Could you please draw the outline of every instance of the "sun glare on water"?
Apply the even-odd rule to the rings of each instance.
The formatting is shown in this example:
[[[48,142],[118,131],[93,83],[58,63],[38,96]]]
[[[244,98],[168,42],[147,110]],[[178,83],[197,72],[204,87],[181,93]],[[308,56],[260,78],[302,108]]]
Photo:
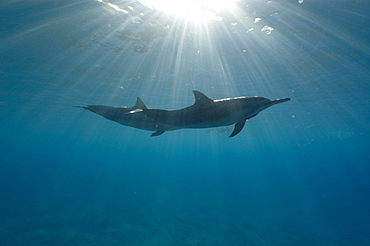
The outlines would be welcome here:
[[[240,0],[185,0],[139,0],[142,4],[146,6],[163,12],[176,17],[196,21],[205,21],[216,20],[221,21],[222,17],[218,16],[217,12],[224,10],[228,10],[232,8],[234,3]]]

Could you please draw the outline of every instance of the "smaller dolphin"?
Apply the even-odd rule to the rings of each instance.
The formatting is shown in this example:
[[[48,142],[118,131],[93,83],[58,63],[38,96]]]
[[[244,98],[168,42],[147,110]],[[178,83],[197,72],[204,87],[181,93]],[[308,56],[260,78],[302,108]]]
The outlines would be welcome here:
[[[130,114],[131,111],[141,109],[148,109],[142,100],[138,96],[136,103],[133,107],[118,107],[98,105],[76,106],[73,107],[83,108],[90,111],[95,113],[109,120],[111,120],[123,125],[145,130],[153,131],[157,131],[164,128],[174,128],[171,126],[167,126],[162,123],[155,120],[149,117],[148,117],[141,113]]]
[[[188,107],[177,110],[167,110],[142,108],[131,111],[130,114],[142,113],[148,117],[158,122],[161,122],[163,127],[158,127],[158,130],[153,133],[152,136],[157,136],[162,134],[166,131],[184,128],[207,128],[225,126],[235,124],[234,130],[229,137],[232,137],[238,134],[243,128],[247,120],[252,118],[259,114],[263,110],[273,105],[291,100],[287,98],[272,100],[262,97],[240,97],[215,100],[212,99],[197,90],[193,91],[195,98],[195,103]]]

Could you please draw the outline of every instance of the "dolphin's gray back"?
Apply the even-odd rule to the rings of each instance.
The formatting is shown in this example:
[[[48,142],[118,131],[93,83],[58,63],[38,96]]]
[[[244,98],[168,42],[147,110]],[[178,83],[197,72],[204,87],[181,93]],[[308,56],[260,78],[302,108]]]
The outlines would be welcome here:
[[[247,97],[229,98],[217,100],[212,100],[200,92],[194,90],[195,99],[195,103],[188,107],[178,110],[144,109],[142,111],[146,116],[173,128],[171,129],[190,128],[206,128],[224,126],[235,124],[235,128],[230,137],[237,135],[243,128],[246,121],[247,120],[254,117],[263,110],[273,105],[291,100],[288,98],[272,100],[262,97]],[[151,135],[153,136],[157,136],[165,132],[168,129],[162,128]]]
[[[235,119],[243,116],[238,112],[241,110],[236,110],[237,108],[241,108],[241,104],[230,101],[231,102],[215,102],[203,104],[197,103],[189,107],[183,109],[177,110],[170,110],[152,109],[144,110],[144,114],[149,117],[165,124],[173,126],[177,128],[206,128],[210,127],[230,125],[235,123]]]

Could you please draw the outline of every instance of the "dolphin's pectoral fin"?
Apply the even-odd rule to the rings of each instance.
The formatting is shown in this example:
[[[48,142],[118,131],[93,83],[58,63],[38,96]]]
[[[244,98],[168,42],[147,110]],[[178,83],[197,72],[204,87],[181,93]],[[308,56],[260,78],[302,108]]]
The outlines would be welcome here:
[[[167,130],[165,129],[161,129],[159,130],[158,130],[155,132],[150,135],[152,136],[158,136],[162,134]]]
[[[244,117],[238,121],[235,125],[235,127],[233,131],[229,137],[233,137],[239,133],[243,128],[247,119],[248,118],[244,118]]]

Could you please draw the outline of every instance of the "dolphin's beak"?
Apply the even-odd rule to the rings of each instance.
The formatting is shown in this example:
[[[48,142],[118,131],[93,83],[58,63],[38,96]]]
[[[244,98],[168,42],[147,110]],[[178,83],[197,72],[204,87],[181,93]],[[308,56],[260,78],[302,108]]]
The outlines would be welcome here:
[[[285,102],[290,100],[290,98],[284,98],[282,99],[278,99],[272,100],[268,102],[265,104],[265,108],[269,107],[273,105]]]
[[[285,98],[281,99],[278,99],[270,101],[274,103],[272,104],[275,104],[285,102],[291,100],[290,98]]]

